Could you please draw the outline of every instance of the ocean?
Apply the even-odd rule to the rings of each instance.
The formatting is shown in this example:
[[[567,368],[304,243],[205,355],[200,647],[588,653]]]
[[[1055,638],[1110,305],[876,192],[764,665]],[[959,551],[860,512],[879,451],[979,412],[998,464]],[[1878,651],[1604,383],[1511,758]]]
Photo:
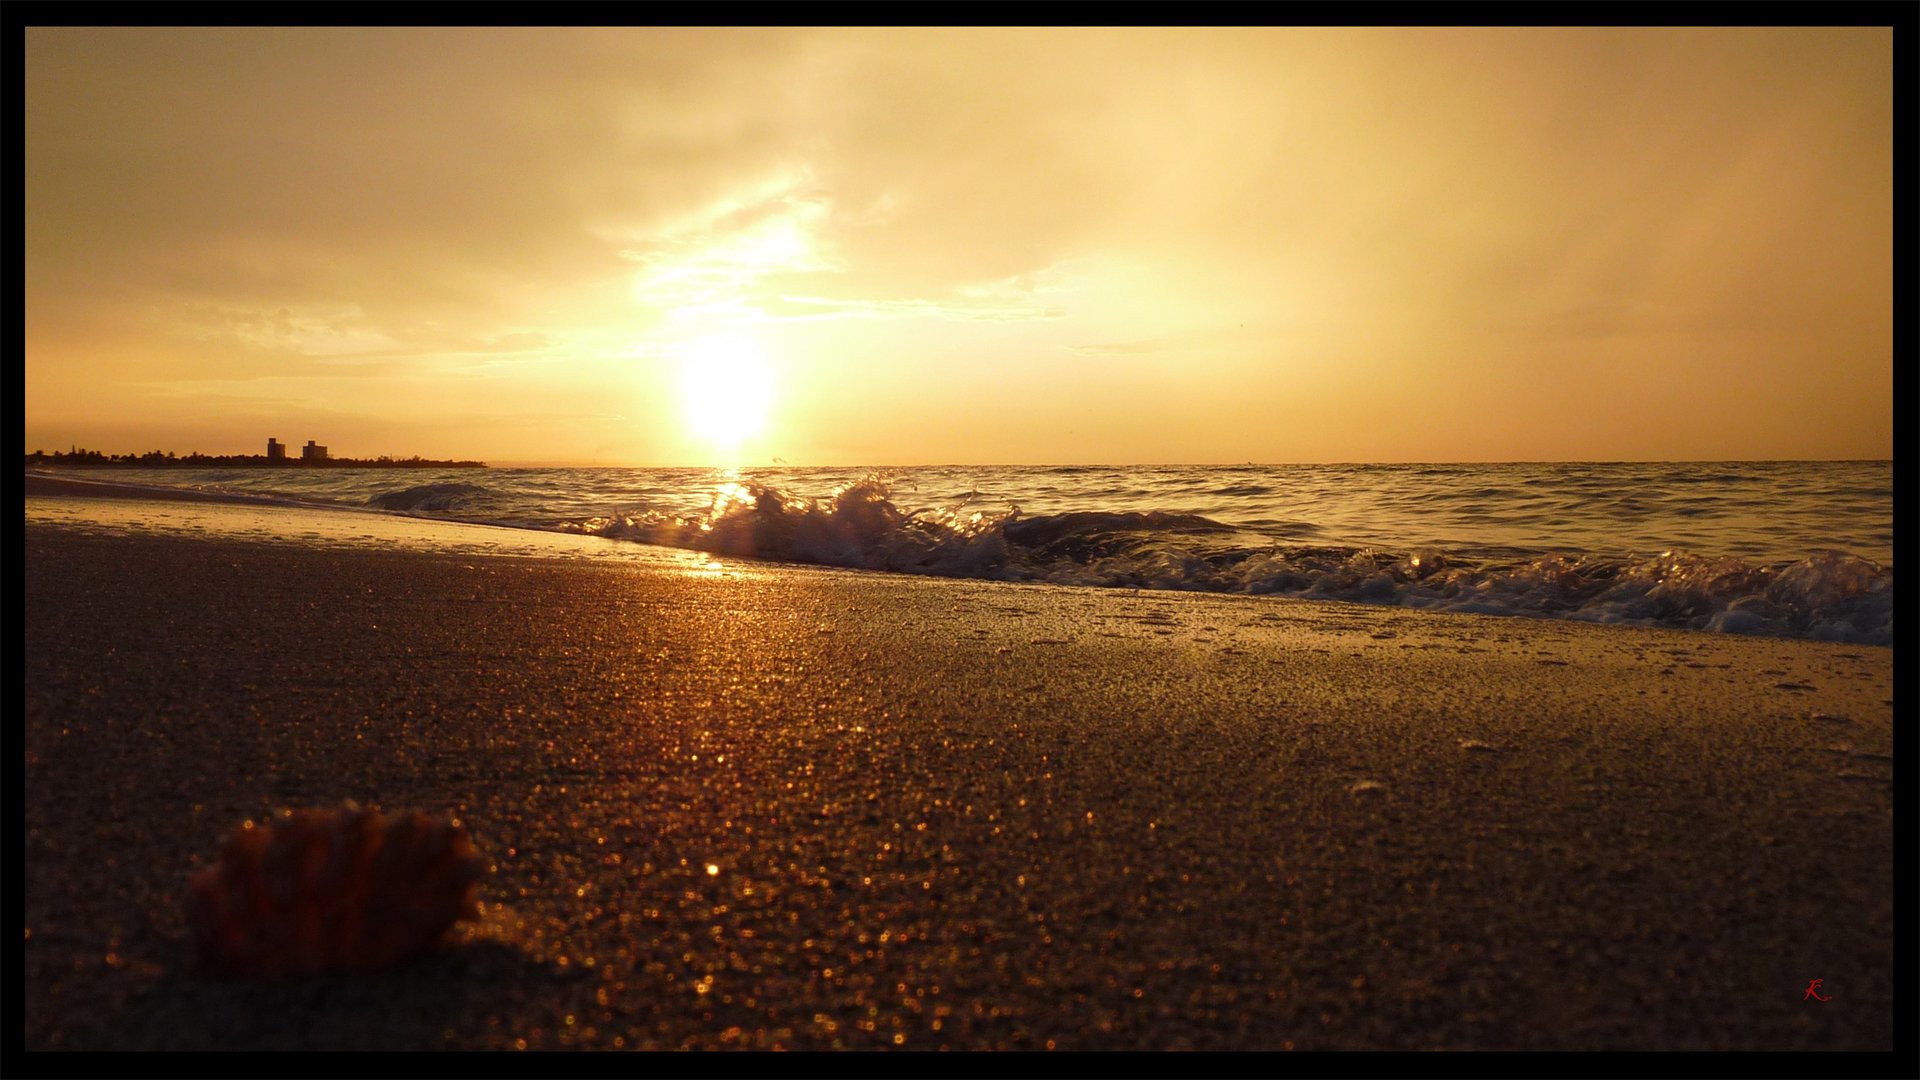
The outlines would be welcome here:
[[[733,556],[916,574],[1081,586],[1277,595],[1426,609],[1891,645],[1892,638],[1892,462],[1792,462],[830,468],[491,468],[478,470],[97,468],[54,470],[67,479],[255,497],[274,502],[577,534]]]

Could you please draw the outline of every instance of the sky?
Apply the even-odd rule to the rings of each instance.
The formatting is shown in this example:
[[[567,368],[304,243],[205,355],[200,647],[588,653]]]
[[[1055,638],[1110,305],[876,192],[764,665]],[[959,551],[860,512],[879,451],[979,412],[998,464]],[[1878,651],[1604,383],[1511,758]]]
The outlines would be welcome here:
[[[416,455],[556,465],[826,465],[1890,458],[1892,441],[1892,36],[1887,28],[829,29],[28,29],[25,36],[25,448],[263,454],[266,438],[327,444],[336,456]]]

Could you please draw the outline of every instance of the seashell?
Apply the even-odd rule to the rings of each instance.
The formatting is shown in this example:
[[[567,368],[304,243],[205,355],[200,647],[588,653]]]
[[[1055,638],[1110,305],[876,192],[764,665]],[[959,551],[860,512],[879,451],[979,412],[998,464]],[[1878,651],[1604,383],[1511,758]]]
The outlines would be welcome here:
[[[270,824],[245,823],[224,841],[217,862],[195,873],[188,883],[187,914],[199,963],[208,973],[235,977],[274,978],[381,969],[434,947],[456,920],[477,918],[476,884],[485,869],[461,824],[414,813],[388,815],[349,803],[338,809],[283,810]]]

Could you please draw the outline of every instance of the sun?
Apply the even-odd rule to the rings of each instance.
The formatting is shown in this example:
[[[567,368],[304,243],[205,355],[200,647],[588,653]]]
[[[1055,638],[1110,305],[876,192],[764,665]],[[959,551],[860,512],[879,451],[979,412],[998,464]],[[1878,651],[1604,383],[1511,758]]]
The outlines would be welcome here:
[[[710,335],[690,342],[679,349],[681,401],[684,423],[691,434],[716,449],[733,450],[763,431],[774,396],[774,379],[759,344],[743,335]]]

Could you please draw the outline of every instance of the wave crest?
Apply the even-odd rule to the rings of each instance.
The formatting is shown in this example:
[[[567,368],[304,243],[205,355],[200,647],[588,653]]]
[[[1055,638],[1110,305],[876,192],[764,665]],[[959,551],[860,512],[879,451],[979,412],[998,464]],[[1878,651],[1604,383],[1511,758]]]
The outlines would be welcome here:
[[[1081,512],[1026,516],[1015,506],[991,513],[958,507],[907,512],[894,503],[888,478],[872,475],[820,500],[793,497],[756,482],[722,485],[706,512],[687,517],[641,509],[559,526],[564,530],[731,555],[942,576],[1079,585],[1295,596],[1440,610],[1884,644],[1892,643],[1892,571],[1849,553],[1826,551],[1789,564],[1767,567],[1674,551],[1646,557],[1551,554],[1493,563],[1435,549],[1398,553],[1353,546],[1248,547],[1236,528],[1198,515],[1163,512]]]
[[[479,485],[455,482],[420,485],[374,495],[368,499],[367,505],[392,511],[419,511],[428,512],[467,509],[482,498],[492,494],[491,490]]]

